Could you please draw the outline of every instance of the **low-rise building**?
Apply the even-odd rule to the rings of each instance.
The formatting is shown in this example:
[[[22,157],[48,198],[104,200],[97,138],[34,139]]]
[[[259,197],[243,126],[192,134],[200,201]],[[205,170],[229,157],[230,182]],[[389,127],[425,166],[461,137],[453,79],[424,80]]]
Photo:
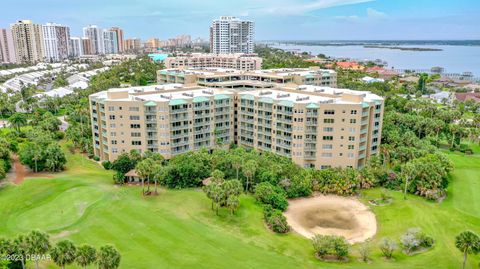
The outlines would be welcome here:
[[[312,68],[294,68],[242,71],[234,69],[217,68],[197,69],[166,69],[157,71],[157,80],[160,84],[177,83],[217,88],[271,88],[277,85],[285,85],[289,84],[296,85],[310,85],[336,87],[337,73],[332,70],[321,69],[310,67]]]
[[[196,85],[168,84],[152,86],[113,89],[93,94],[89,97],[94,149],[94,154],[104,160],[114,161],[121,153],[135,150],[142,152],[151,151],[160,153],[167,159],[187,151],[225,146],[235,143],[243,147],[272,152],[290,158],[301,167],[310,167],[319,169],[331,167],[363,167],[371,155],[377,153],[380,144],[383,114],[383,98],[369,92],[365,92],[309,85],[276,85],[271,89],[256,89],[250,90],[240,89],[208,88]]]
[[[197,68],[201,69],[206,68],[224,68],[241,70],[248,71],[261,69],[263,59],[255,54],[245,54],[241,53],[233,54],[224,54],[202,53],[191,53],[189,54],[183,54],[172,57],[168,57],[164,62],[166,69],[175,68]]]

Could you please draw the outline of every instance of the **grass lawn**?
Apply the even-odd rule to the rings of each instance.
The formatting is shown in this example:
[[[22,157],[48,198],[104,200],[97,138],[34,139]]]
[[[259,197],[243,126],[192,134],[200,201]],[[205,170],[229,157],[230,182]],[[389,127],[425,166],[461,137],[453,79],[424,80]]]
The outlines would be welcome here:
[[[389,192],[395,199],[390,206],[372,207],[377,216],[379,231],[372,243],[372,264],[365,264],[358,261],[357,246],[352,247],[350,263],[324,263],[314,259],[310,241],[296,234],[277,235],[267,230],[263,222],[261,209],[251,196],[242,196],[240,208],[236,216],[230,216],[226,210],[217,217],[210,209],[210,203],[200,189],[168,190],[162,189],[158,197],[142,198],[141,187],[120,187],[112,185],[112,173],[78,155],[68,155],[68,171],[47,178],[26,180],[21,186],[8,185],[0,189],[0,237],[12,237],[19,233],[27,232],[33,229],[39,229],[50,233],[53,239],[68,238],[78,244],[89,243],[97,247],[109,243],[114,244],[122,254],[121,268],[276,268],[428,268],[460,268],[463,255],[454,246],[454,236],[463,230],[470,229],[480,233],[480,159],[477,155],[468,157],[454,153],[449,153],[456,166],[448,192],[448,198],[440,204],[430,202],[418,197],[410,196],[405,202],[399,192]],[[408,257],[397,251],[394,261],[385,261],[378,250],[377,245],[381,237],[386,236],[396,239],[410,227],[420,227],[437,240],[435,247],[428,252]],[[363,191],[361,200],[380,197],[381,189]],[[476,268],[480,258],[471,256],[469,260],[469,268]],[[50,263],[44,263],[45,268],[58,268]],[[66,268],[77,268],[73,265]]]

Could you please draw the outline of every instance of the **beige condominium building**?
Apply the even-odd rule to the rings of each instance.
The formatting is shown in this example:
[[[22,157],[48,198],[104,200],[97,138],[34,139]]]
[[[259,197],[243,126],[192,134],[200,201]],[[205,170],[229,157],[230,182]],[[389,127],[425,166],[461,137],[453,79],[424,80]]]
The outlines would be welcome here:
[[[209,88],[197,85],[167,84],[154,86],[112,89],[90,95],[90,104],[94,149],[94,154],[104,160],[114,161],[119,154],[133,150],[144,152],[150,150],[161,154],[167,159],[187,151],[225,146],[233,142],[241,146],[262,151],[268,151],[290,158],[300,166],[321,169],[331,167],[363,167],[371,154],[378,152],[381,135],[383,112],[383,98],[368,92],[355,91],[321,86],[303,85],[276,85],[272,88],[262,89],[239,89]]]
[[[272,88],[278,85],[308,85],[336,87],[337,75],[336,71],[316,68],[296,68],[274,69],[263,70],[243,71],[233,69],[219,68],[189,69],[177,68],[175,69],[166,69],[157,71],[157,80],[159,84],[179,83],[187,85],[195,85],[214,88],[247,89],[266,88]]]
[[[246,54],[242,53],[230,54],[197,53],[191,53],[189,54],[181,54],[174,57],[168,57],[164,62],[166,69],[177,68],[194,68],[198,69],[207,68],[222,68],[242,70],[244,71],[257,70],[261,69],[263,59],[255,54]]]

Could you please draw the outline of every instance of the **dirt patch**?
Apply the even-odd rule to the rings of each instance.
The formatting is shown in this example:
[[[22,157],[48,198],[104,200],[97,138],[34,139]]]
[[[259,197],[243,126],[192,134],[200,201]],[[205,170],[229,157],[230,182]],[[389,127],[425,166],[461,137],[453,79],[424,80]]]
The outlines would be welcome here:
[[[344,236],[348,242],[353,243],[363,242],[375,235],[377,228],[375,215],[363,204],[355,198],[348,198],[330,195],[327,196],[321,195],[315,197],[290,200],[288,208],[285,213],[288,223],[294,231],[306,237],[310,238],[317,234]]]
[[[22,183],[25,179],[25,178],[34,177],[50,178],[51,174],[43,172],[41,172],[35,173],[21,163],[17,155],[13,155],[12,158],[13,163],[11,171],[8,173],[6,179],[9,181],[14,183],[18,185]]]
[[[70,235],[78,232],[77,228],[76,230],[68,231],[66,230],[61,232],[57,234],[55,234],[51,236],[51,239],[55,240],[63,238],[70,236]]]

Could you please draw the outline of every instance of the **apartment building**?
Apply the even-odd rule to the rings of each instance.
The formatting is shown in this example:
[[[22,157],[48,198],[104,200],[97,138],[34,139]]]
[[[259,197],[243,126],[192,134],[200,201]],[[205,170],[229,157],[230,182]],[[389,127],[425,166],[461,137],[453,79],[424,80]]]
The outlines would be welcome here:
[[[98,27],[98,26],[94,25],[90,25],[88,26],[83,28],[83,32],[84,38],[88,38],[90,41],[90,47],[88,50],[92,53],[85,53],[85,55],[91,54],[98,55],[105,54],[103,35],[103,30]]]
[[[133,149],[143,153],[148,150],[161,153],[166,159],[176,155],[205,147],[210,148],[222,145],[227,146],[234,141],[234,93],[224,90],[214,90],[198,87],[184,87],[179,84],[133,88],[125,89],[114,89],[90,95],[90,108],[92,123],[94,143],[94,154],[104,160],[115,160],[122,152],[128,152]]]
[[[245,20],[230,16],[223,16],[218,19],[214,20],[210,28],[210,52],[216,54],[243,53],[254,53],[254,22]]]
[[[315,66],[310,68],[298,68],[276,69],[245,71],[235,69],[219,68],[189,69],[180,69],[182,68],[158,70],[157,75],[157,80],[159,84],[177,83],[186,84],[191,84],[208,87],[217,88],[230,88],[234,89],[243,88],[271,88],[277,85],[286,85],[290,84],[297,85],[310,85],[336,87],[337,75],[334,70],[320,69]]]
[[[16,63],[17,59],[16,60],[16,55],[13,37],[12,32],[10,29],[0,29],[0,63]]]
[[[38,24],[34,24],[31,20],[21,20],[11,25],[11,29],[14,43],[14,47],[16,48],[16,61],[19,63],[30,63],[39,62],[44,60],[44,46],[42,30],[42,26]]]
[[[132,38],[128,39],[125,39],[124,44],[124,52],[133,53],[137,53],[140,51],[141,47],[141,39],[139,38]]]
[[[116,33],[118,48],[118,52],[121,53],[124,51],[124,36],[123,29],[122,29],[118,27],[113,27],[108,30]]]
[[[227,54],[199,53],[191,53],[189,54],[181,54],[174,57],[168,57],[164,62],[166,68],[194,68],[198,69],[211,68],[221,68],[234,69],[246,71],[256,70],[261,69],[263,59],[255,54],[245,54],[243,53]]]
[[[363,167],[370,156],[377,153],[380,142],[383,116],[383,98],[371,93],[311,85],[277,85],[269,89],[240,89],[208,88],[196,85],[168,84],[155,86],[114,89],[90,95],[90,107],[95,155],[104,160],[114,161],[120,154],[131,150],[160,152],[166,159],[191,150],[224,146],[234,142],[241,146],[262,151],[269,151],[290,158],[298,165],[320,169],[331,167]]]
[[[92,49],[92,43],[90,38],[84,37],[82,39],[81,37],[82,49],[82,56],[85,55],[93,55],[94,53]]]
[[[69,54],[70,31],[69,27],[54,23],[48,23],[42,26],[43,40],[45,56],[45,60],[49,62],[56,62],[64,60],[68,58]]]
[[[116,31],[112,31],[104,30],[103,32],[104,48],[105,54],[117,54],[119,51],[118,40]]]
[[[71,37],[69,41],[69,57],[76,58],[77,58],[83,55],[83,43],[81,38],[79,37]]]

